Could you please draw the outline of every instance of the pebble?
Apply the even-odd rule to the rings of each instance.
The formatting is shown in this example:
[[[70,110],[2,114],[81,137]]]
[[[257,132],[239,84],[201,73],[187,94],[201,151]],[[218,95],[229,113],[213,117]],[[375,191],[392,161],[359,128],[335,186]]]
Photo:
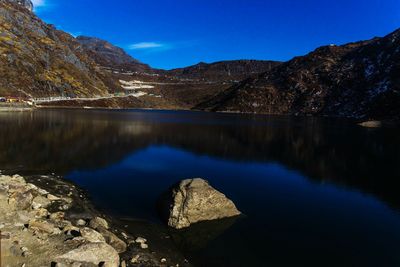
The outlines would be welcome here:
[[[137,263],[140,257],[140,255],[138,255],[134,256],[131,260],[131,264],[132,263],[134,264]]]
[[[43,208],[38,208],[40,209],[35,210],[35,217],[39,218],[43,218],[48,216],[48,212],[47,210]]]
[[[127,266],[125,261],[122,261],[120,265],[122,267],[126,267]]]
[[[86,225],[86,221],[82,219],[80,219],[75,223],[79,226],[85,226]]]
[[[164,258],[162,258],[161,261],[161,263],[166,263],[168,261]]]
[[[148,245],[144,243],[141,243],[140,246],[142,249],[148,249]]]
[[[49,199],[51,201],[55,201],[60,200],[60,198],[51,194],[49,194],[47,195],[47,199]]]
[[[75,223],[79,226],[85,226],[86,225],[86,221],[82,219],[80,219]]]
[[[21,247],[22,255],[23,257],[27,257],[32,255],[32,254],[29,250],[29,249],[25,247]]]
[[[32,208],[35,210],[39,209],[39,207],[40,209],[42,205],[38,203],[33,202],[35,203],[32,204]]]
[[[141,237],[137,237],[139,238],[136,238],[135,242],[138,243],[142,243],[140,244],[145,243],[147,242],[147,239]]]
[[[47,195],[48,193],[49,192],[43,189],[38,189],[37,192],[38,190],[39,194],[43,195]]]
[[[35,184],[28,183],[27,186],[27,188],[35,190],[38,190],[37,186],[33,185]]]
[[[65,215],[65,213],[63,212],[54,212],[56,213],[51,214],[49,218],[52,220],[59,221],[63,220]]]

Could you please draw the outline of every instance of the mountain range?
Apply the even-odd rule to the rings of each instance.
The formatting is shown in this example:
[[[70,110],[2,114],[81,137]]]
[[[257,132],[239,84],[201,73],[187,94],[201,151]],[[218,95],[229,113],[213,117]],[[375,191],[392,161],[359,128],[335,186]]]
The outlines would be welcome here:
[[[295,58],[278,66],[272,70],[247,79],[216,96],[197,107],[216,111],[229,111],[276,114],[303,114],[352,117],[362,117],[381,118],[399,116],[400,109],[400,29],[384,37],[338,46],[333,45],[321,47],[305,56]]]
[[[208,64],[202,63],[184,68],[169,70],[156,69],[132,57],[122,49],[106,41],[93,37],[80,36],[76,38],[40,20],[32,11],[32,3],[28,0],[0,0],[0,96],[48,97],[53,96],[88,98],[88,101],[62,101],[49,103],[49,105],[79,105],[105,107],[191,109],[226,112],[303,115],[348,117],[368,119],[399,119],[400,110],[400,29],[384,37],[337,46],[335,45],[323,46],[304,56],[297,57],[287,62],[248,60],[225,61]]]

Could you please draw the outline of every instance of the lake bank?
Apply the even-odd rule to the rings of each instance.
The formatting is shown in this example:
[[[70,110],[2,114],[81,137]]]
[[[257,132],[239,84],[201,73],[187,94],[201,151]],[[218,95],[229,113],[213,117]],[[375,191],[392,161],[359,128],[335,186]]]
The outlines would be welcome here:
[[[69,257],[75,253],[75,259],[84,262],[87,252],[99,254],[96,259],[88,258],[87,262],[98,264],[106,260],[106,266],[114,267],[121,266],[190,266],[180,253],[164,243],[162,249],[158,244],[153,247],[153,243],[159,243],[159,239],[166,238],[166,234],[161,232],[148,234],[148,229],[145,235],[130,235],[129,225],[100,213],[93,206],[84,192],[74,185],[54,176],[30,176],[24,178],[18,175],[9,176],[0,175],[0,226],[2,233],[2,247],[3,263],[13,266],[22,266],[25,262],[39,266],[53,266],[54,262],[64,263],[62,258]],[[134,223],[142,231],[149,226],[146,222]],[[153,240],[157,234],[157,241]]]
[[[128,97],[120,97],[115,99],[126,99],[128,100],[113,102],[111,97],[108,102],[103,99],[98,100],[100,101],[84,100],[76,101],[78,100],[58,101],[41,104],[34,106],[38,109],[45,109],[49,110],[54,109],[77,110],[113,110],[128,111],[132,110],[155,111],[177,111],[198,112],[215,113],[219,114],[246,115],[269,116],[282,116],[298,118],[306,118],[310,117],[315,118],[323,118],[342,119],[353,120],[355,124],[357,124],[362,127],[369,128],[380,128],[384,127],[389,128],[396,128],[400,127],[400,118],[383,118],[373,119],[351,117],[331,116],[306,115],[306,114],[299,115],[271,113],[259,113],[227,111],[213,111],[194,109],[189,107],[185,108],[171,105],[167,105],[158,107],[153,107],[146,105],[142,101],[138,106],[132,107],[129,98],[134,98],[132,96]]]
[[[0,103],[0,112],[19,112],[28,111],[32,111],[36,108],[32,106],[31,105],[23,104],[12,104]]]

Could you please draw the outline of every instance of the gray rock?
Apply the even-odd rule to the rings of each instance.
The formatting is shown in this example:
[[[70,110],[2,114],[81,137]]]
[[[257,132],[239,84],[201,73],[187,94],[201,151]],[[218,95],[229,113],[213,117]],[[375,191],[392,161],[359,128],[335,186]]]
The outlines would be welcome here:
[[[29,227],[30,229],[42,232],[49,234],[57,234],[59,233],[59,229],[55,227],[54,226],[54,225],[48,222],[44,221],[33,220],[29,222]]]
[[[28,222],[34,218],[34,214],[25,210],[18,210],[16,213],[16,221],[20,223],[25,224],[30,223]]]
[[[63,229],[64,233],[68,235],[76,235],[76,233],[80,233],[80,229],[79,228],[72,225],[73,224],[70,224],[66,225]]]
[[[84,227],[86,228],[80,229],[81,236],[87,240],[89,242],[95,243],[100,242],[105,242],[105,238],[98,232],[90,228]]]
[[[37,209],[41,207],[45,208],[49,206],[51,203],[52,202],[48,199],[40,195],[38,196],[37,196],[33,199],[32,206],[33,209]]]
[[[23,257],[27,257],[32,255],[32,254],[27,247],[21,247],[22,255]]]
[[[34,210],[34,212],[33,212],[36,218],[43,218],[47,217],[49,213],[47,209],[43,208],[39,208],[39,209]]]
[[[51,201],[57,201],[61,199],[61,198],[58,197],[51,194],[47,194],[47,199]]]
[[[64,212],[57,212],[50,214],[49,218],[54,221],[60,221],[64,220],[65,214]]]
[[[169,212],[168,225],[173,228],[180,229],[188,227],[192,224],[203,221],[208,221],[231,217],[240,215],[241,213],[236,207],[234,203],[223,194],[210,186],[208,182],[202,179],[199,178],[195,179],[190,179],[182,181],[178,186],[173,189],[172,194],[172,201]]]
[[[109,245],[105,243],[90,243],[80,246],[80,247],[65,254],[56,258],[53,262],[57,264],[56,266],[84,266],[88,265],[109,267],[118,267],[120,262],[118,253]]]
[[[145,238],[139,237],[135,239],[135,242],[138,243],[146,243],[147,241]]]
[[[88,225],[94,229],[96,229],[100,227],[107,229],[109,229],[109,225],[107,221],[105,219],[98,217],[93,218],[90,222],[90,224]]]
[[[122,235],[124,239],[128,239],[129,237],[126,233],[122,232],[121,231],[121,235]]]
[[[140,255],[136,255],[133,257],[132,258],[130,262],[133,264],[134,264],[138,263],[139,257],[140,259]]]
[[[32,209],[36,210],[40,208],[42,206],[40,204],[36,203],[32,203]]]
[[[47,195],[48,193],[49,192],[43,189],[40,188],[37,190],[39,194],[43,195]]]
[[[100,227],[100,228],[95,229],[100,232],[105,239],[107,243],[113,247],[118,253],[122,253],[126,251],[127,247],[126,243],[114,234],[106,229]]]
[[[79,226],[85,226],[86,225],[86,221],[82,219],[78,219],[80,220],[77,220],[76,224]]]
[[[33,199],[33,195],[29,192],[21,192],[17,191],[13,193],[12,193],[9,198],[9,204],[15,207],[16,209],[21,210],[25,210],[30,208],[32,204]]]

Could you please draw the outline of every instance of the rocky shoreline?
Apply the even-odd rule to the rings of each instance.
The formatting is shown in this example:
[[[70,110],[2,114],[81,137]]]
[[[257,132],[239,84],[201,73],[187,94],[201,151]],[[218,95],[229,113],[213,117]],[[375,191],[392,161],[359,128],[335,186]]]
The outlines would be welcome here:
[[[8,105],[0,104],[0,112],[16,112],[33,111],[34,109],[34,107],[33,106],[23,105]]]
[[[154,227],[145,222],[125,223],[100,213],[91,203],[84,191],[59,177],[53,176],[36,176],[0,175],[0,221],[2,266],[56,266],[60,267],[69,266],[104,266],[108,267],[129,266],[192,266],[173,245],[167,232],[162,230],[154,231]],[[149,236],[138,234],[140,232],[150,235]]]

